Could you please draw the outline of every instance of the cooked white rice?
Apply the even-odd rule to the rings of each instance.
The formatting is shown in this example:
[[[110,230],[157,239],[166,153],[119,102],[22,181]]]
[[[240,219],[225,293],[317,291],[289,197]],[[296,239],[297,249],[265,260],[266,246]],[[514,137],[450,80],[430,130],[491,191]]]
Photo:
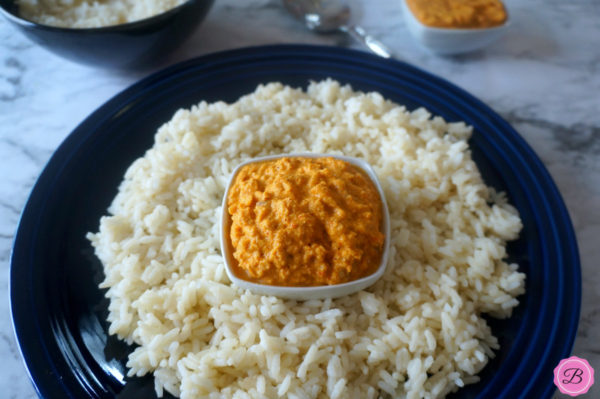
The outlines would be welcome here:
[[[20,14],[23,18],[46,25],[75,28],[90,28],[116,25],[139,20],[160,14],[183,3],[187,0],[17,0]]]
[[[129,376],[154,373],[157,394],[166,390],[184,399],[201,397],[218,398],[374,398],[378,397],[437,398],[479,379],[476,375],[500,346],[481,313],[507,318],[518,303],[515,297],[524,292],[524,274],[503,261],[506,241],[517,237],[522,225],[516,210],[484,184],[466,143],[472,129],[461,123],[448,123],[422,109],[411,112],[376,93],[364,94],[330,80],[311,84],[305,92],[273,82],[231,104],[203,102],[189,110],[181,110],[157,132],[154,146],[129,168],[107,216],[100,220],[100,233],[88,235],[104,267],[106,278],[101,287],[108,288],[110,333],[138,346],[128,359]],[[293,301],[253,294],[231,285],[226,275],[219,245],[219,218],[221,201],[229,175],[239,163],[251,157],[290,152],[311,152],[340,154],[363,158],[371,164],[381,180],[390,210],[392,242],[389,265],[382,279],[366,291],[334,300]]]

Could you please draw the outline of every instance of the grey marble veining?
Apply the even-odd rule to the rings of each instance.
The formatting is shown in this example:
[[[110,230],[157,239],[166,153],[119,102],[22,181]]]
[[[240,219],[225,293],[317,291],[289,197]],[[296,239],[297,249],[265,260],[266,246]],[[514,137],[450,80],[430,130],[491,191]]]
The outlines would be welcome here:
[[[600,2],[592,0],[570,2],[559,0],[506,1],[512,20],[511,30],[501,40],[481,51],[456,57],[438,57],[421,48],[409,35],[403,22],[400,0],[354,1],[352,18],[391,48],[397,57],[448,79],[483,100],[510,122],[536,151],[552,175],[567,204],[577,235],[583,270],[583,298],[579,330],[573,353],[588,360],[600,371],[600,276],[595,265],[600,256],[600,77]],[[2,19],[0,26],[0,295],[4,298],[0,303],[0,390],[5,398],[30,398],[35,396],[16,346],[9,317],[8,292],[8,266],[11,244],[21,210],[38,175],[57,146],[86,116],[111,97],[150,72],[111,72],[78,65],[62,59],[33,44]],[[191,39],[164,62],[164,66],[198,55],[237,47],[276,43],[310,43],[361,47],[342,35],[317,35],[310,32],[286,13],[278,0],[218,0],[205,22],[196,31]],[[600,397],[598,382],[586,397]]]

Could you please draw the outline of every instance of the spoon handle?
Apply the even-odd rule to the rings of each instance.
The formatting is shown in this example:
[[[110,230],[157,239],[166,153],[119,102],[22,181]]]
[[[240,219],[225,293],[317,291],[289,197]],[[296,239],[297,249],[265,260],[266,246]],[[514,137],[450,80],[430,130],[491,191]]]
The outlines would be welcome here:
[[[356,40],[362,43],[367,47],[373,52],[378,55],[385,58],[391,58],[392,56],[391,52],[385,45],[375,38],[367,33],[362,27],[358,26],[342,26],[340,30],[347,33],[351,36]]]

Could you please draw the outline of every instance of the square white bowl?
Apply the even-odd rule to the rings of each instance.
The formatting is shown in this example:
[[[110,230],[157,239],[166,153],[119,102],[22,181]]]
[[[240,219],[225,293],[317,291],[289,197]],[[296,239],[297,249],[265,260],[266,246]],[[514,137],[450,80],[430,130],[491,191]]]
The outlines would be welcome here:
[[[510,23],[510,18],[508,12],[506,21],[501,25],[488,28],[438,28],[428,26],[420,22],[412,12],[409,7],[406,0],[401,0],[403,8],[403,14],[408,30],[417,41],[422,45],[437,54],[444,55],[460,54],[476,50],[485,47],[498,39],[508,30]]]
[[[300,300],[335,298],[351,294],[371,286],[382,276],[386,268],[389,254],[390,238],[390,225],[389,212],[382,187],[372,167],[366,161],[356,158],[330,154],[300,153],[291,153],[253,158],[240,164],[232,173],[223,197],[220,225],[220,243],[228,277],[235,285],[243,289],[247,289],[255,293],[265,295],[271,295],[289,299]],[[383,250],[379,267],[374,273],[359,279],[345,283],[332,285],[297,287],[268,285],[248,281],[236,276],[232,268],[233,258],[231,241],[228,235],[230,223],[230,218],[227,205],[227,199],[231,185],[241,168],[249,164],[277,159],[285,157],[321,158],[330,157],[345,161],[356,166],[366,173],[375,186],[381,199],[383,217],[382,224],[382,229],[385,236]]]

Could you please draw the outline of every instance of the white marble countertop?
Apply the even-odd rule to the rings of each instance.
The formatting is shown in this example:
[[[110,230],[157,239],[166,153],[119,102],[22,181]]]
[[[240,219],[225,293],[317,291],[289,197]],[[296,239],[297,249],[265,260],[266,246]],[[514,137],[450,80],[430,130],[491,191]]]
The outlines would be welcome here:
[[[419,47],[409,36],[402,18],[400,0],[353,2],[355,19],[405,60],[448,79],[483,100],[513,125],[539,155],[555,180],[565,200],[575,227],[581,256],[583,275],[583,298],[579,330],[572,354],[588,359],[600,371],[600,274],[596,270],[600,252],[600,51],[600,2],[593,0],[566,1],[554,0],[506,1],[513,20],[510,31],[499,41],[484,50],[464,56],[440,58]],[[62,59],[33,44],[5,21],[0,19],[0,297],[0,379],[0,396],[7,398],[29,398],[35,396],[16,346],[9,315],[8,292],[8,274],[10,250],[19,215],[34,181],[57,146],[93,110],[147,73],[105,71],[78,65]],[[340,35],[319,36],[309,32],[286,13],[279,0],[218,0],[206,20],[187,43],[168,59],[166,65],[195,56],[220,50],[252,45],[279,43],[322,43],[361,47]],[[600,397],[600,384],[596,384],[585,398]]]

